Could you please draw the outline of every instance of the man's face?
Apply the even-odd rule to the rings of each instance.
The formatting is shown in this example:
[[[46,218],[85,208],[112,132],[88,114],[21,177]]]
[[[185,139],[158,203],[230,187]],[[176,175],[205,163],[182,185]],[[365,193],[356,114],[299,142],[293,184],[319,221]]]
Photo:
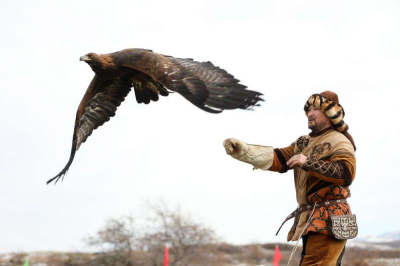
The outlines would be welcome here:
[[[328,116],[318,108],[313,107],[315,106],[310,106],[307,116],[308,118],[308,128],[312,130],[313,131],[318,132],[324,129],[332,124],[332,123]]]

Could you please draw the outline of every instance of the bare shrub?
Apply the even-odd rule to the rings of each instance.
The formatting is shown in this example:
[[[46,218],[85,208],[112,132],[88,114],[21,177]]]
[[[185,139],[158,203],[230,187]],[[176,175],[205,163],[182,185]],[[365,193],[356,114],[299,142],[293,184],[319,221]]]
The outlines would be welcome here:
[[[129,266],[140,265],[136,263],[135,256],[136,252],[134,252],[135,246],[137,242],[133,217],[126,216],[118,219],[109,219],[103,229],[99,230],[95,236],[88,237],[85,241],[88,245],[100,248],[101,252],[95,257],[95,265],[102,265],[106,266],[110,265],[117,266]]]
[[[220,257],[216,256],[217,250],[214,244],[218,242],[214,230],[194,221],[189,214],[182,213],[179,207],[174,209],[170,209],[162,202],[156,205],[149,205],[153,213],[151,230],[141,239],[142,246],[142,250],[146,251],[146,261],[150,263],[149,266],[161,265],[163,257],[164,244],[168,244],[170,248],[170,266],[191,265],[215,265],[215,259]]]
[[[139,230],[134,226],[134,220],[132,216],[128,216],[117,219],[109,219],[103,229],[99,230],[96,235],[88,237],[85,241],[89,246],[98,247],[101,252],[97,253],[93,261],[86,265],[112,266],[155,266],[162,265],[163,261],[164,248],[166,244],[170,247],[170,265],[173,266],[221,265],[223,258],[217,254],[217,238],[213,230],[193,220],[189,214],[181,212],[180,208],[170,209],[163,202],[156,205],[149,205],[152,214],[146,227]],[[73,264],[70,260],[69,265],[74,266],[80,264]]]

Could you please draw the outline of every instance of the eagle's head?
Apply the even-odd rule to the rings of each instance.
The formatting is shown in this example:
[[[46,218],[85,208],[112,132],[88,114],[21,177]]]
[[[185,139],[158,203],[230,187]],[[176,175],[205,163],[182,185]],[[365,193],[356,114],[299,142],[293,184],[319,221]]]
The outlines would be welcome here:
[[[98,54],[94,53],[89,53],[85,55],[80,57],[80,61],[84,61],[90,65],[91,65],[95,64],[99,62],[100,56]]]
[[[89,53],[85,55],[80,57],[80,61],[84,61],[85,62],[91,67],[94,72],[99,73],[105,70],[111,70],[115,65],[113,62],[112,58],[108,55],[107,54],[99,55],[95,53]]]

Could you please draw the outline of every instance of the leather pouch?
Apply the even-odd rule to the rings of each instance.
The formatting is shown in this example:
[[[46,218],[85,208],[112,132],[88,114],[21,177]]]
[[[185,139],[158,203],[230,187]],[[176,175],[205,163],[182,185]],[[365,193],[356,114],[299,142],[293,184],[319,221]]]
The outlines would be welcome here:
[[[356,220],[356,215],[352,214],[354,215],[330,215],[328,223],[328,230],[331,235],[335,238],[339,240],[343,240],[352,239],[356,237],[358,233],[358,228]]]

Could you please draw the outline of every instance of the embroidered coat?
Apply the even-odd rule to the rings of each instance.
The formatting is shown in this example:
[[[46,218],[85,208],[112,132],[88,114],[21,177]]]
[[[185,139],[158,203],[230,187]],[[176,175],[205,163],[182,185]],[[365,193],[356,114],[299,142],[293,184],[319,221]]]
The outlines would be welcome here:
[[[293,155],[300,154],[307,156],[307,161],[302,168],[295,166],[294,173],[294,179],[298,204],[308,204],[313,205],[314,203],[333,199],[341,199],[350,197],[350,192],[349,187],[354,180],[356,169],[356,162],[354,148],[348,138],[343,134],[331,127],[317,134],[312,134],[300,137],[288,147],[274,150],[274,157],[272,165],[268,170],[275,171],[283,173],[288,171],[286,163]],[[321,207],[316,209],[309,224],[303,234],[305,235],[310,232],[316,232],[328,235],[327,224],[329,213],[325,207]],[[294,241],[302,237],[300,234],[308,219],[311,211],[307,211],[300,214],[298,221],[296,221],[289,233],[287,239],[289,241]],[[350,205],[347,203],[329,206],[335,215],[344,215],[351,214]]]

